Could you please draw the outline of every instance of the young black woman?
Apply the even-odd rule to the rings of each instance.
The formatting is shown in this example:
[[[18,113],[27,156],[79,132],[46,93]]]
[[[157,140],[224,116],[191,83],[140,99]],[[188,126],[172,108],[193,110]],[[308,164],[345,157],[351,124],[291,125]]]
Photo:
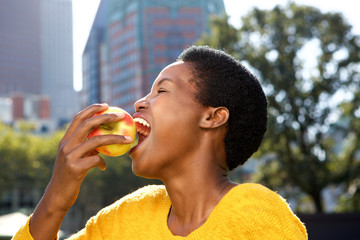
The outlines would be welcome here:
[[[132,193],[100,211],[97,215],[90,219],[84,229],[74,235],[70,239],[240,239],[244,240],[285,239],[307,239],[306,229],[293,213],[284,199],[274,192],[259,184],[240,184],[232,182],[228,179],[228,172],[240,165],[244,164],[259,147],[266,129],[267,119],[267,101],[259,82],[239,61],[222,51],[203,46],[193,46],[183,51],[177,60],[163,69],[156,79],[149,94],[135,103],[134,119],[146,121],[151,127],[143,127],[139,143],[131,152],[133,174],[147,178],[160,179],[164,184],[160,186],[147,186]],[[92,117],[95,113],[105,110],[108,106],[104,104],[95,104],[83,110],[74,118],[61,142],[52,177],[43,197],[28,222],[18,233],[15,239],[55,239],[63,218],[76,199],[82,181],[90,169],[96,167],[105,170],[105,161],[93,151],[97,146],[115,143],[128,143],[133,140],[120,136],[101,136],[85,141],[86,137],[93,128],[103,123],[121,120],[124,116],[120,114],[108,114]]]

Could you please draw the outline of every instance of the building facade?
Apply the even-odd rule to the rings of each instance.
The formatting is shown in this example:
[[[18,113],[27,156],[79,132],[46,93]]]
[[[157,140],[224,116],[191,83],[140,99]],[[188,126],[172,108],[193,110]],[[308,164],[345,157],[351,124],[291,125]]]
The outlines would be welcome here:
[[[8,96],[14,92],[23,92],[35,94],[41,94],[41,29],[40,25],[41,19],[41,8],[40,1],[18,0],[5,0],[0,2],[0,89],[0,96]]]
[[[1,0],[0,6],[0,97],[10,97],[15,94],[19,94],[30,95],[34,94],[50,100],[50,116],[53,120],[61,123],[69,120],[79,110],[77,95],[73,88],[73,51],[72,28],[72,4],[71,0]]]
[[[94,22],[90,31],[86,46],[85,47],[82,59],[83,81],[83,89],[80,93],[81,95],[81,100],[80,100],[82,108],[93,103],[102,102],[110,102],[107,98],[108,94],[109,81],[109,77],[107,68],[108,62],[107,58],[106,35],[107,14],[109,10],[110,1],[107,0],[100,3]]]
[[[41,62],[42,66],[41,77],[42,94],[50,97],[51,113],[51,117],[57,120],[60,125],[69,121],[79,109],[78,97],[73,86],[73,55],[72,0],[41,0],[41,17],[42,15],[41,28],[42,32],[41,37]]]
[[[209,19],[211,15],[221,15],[225,13],[223,0],[176,0],[172,1],[160,0],[102,0],[89,37],[83,56],[83,90],[82,95],[84,100],[82,104],[83,106],[96,102],[107,102],[112,105],[119,106],[130,112],[134,111],[134,102],[148,93],[154,80],[162,69],[167,65],[174,62],[183,49],[193,44],[205,33],[209,31]],[[94,66],[98,69],[93,70]],[[95,34],[103,34],[101,36]]]

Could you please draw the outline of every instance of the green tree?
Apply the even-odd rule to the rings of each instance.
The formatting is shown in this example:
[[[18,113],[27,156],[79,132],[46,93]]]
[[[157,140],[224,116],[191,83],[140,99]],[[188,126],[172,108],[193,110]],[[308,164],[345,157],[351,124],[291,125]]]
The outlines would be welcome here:
[[[203,34],[202,38],[196,43],[199,45],[208,45],[218,49],[222,49],[232,55],[237,55],[239,49],[238,46],[239,38],[237,29],[228,22],[229,16],[223,15],[221,18],[214,16],[210,18],[210,23],[211,35]]]
[[[258,156],[262,156],[262,164],[256,175],[256,179],[275,189],[290,189],[294,192],[302,192],[311,197],[317,212],[324,212],[322,193],[329,186],[343,187],[344,192],[356,198],[358,192],[350,189],[359,189],[360,169],[360,119],[360,36],[352,34],[351,27],[339,13],[323,13],[316,8],[290,3],[284,7],[278,6],[271,10],[262,10],[255,8],[242,18],[242,25],[238,32],[239,41],[235,43],[214,46],[218,48],[233,48],[238,59],[244,59],[259,76],[269,100],[269,120],[268,129]],[[213,44],[209,39],[224,38],[225,34],[219,35],[218,25],[212,24],[212,34],[203,39],[203,43]],[[222,19],[224,26],[227,19]]]
[[[1,161],[0,176],[0,197],[5,193],[15,188],[30,189],[36,188],[41,189],[45,188],[50,178],[52,171],[54,160],[56,156],[58,143],[64,131],[57,132],[52,135],[36,135],[32,133],[32,126],[22,123],[20,129],[16,130],[11,127],[4,124],[0,123],[0,157]]]

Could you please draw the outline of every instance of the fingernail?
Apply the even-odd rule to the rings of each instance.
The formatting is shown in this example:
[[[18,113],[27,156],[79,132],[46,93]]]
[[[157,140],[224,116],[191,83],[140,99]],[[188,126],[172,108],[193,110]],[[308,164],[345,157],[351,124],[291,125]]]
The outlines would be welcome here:
[[[132,141],[134,139],[132,137],[128,136],[124,136],[124,139],[127,140]]]
[[[118,112],[114,113],[114,114],[120,117],[124,117],[125,115],[125,114],[121,112]]]

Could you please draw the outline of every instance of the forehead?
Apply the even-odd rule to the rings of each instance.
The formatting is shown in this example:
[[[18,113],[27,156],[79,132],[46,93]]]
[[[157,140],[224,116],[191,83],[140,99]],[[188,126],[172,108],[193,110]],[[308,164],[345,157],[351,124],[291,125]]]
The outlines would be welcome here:
[[[160,72],[153,85],[153,87],[160,85],[164,82],[170,82],[180,87],[184,87],[189,85],[193,85],[191,83],[194,78],[193,70],[192,66],[188,63],[181,61],[177,62],[175,62],[167,66]]]

